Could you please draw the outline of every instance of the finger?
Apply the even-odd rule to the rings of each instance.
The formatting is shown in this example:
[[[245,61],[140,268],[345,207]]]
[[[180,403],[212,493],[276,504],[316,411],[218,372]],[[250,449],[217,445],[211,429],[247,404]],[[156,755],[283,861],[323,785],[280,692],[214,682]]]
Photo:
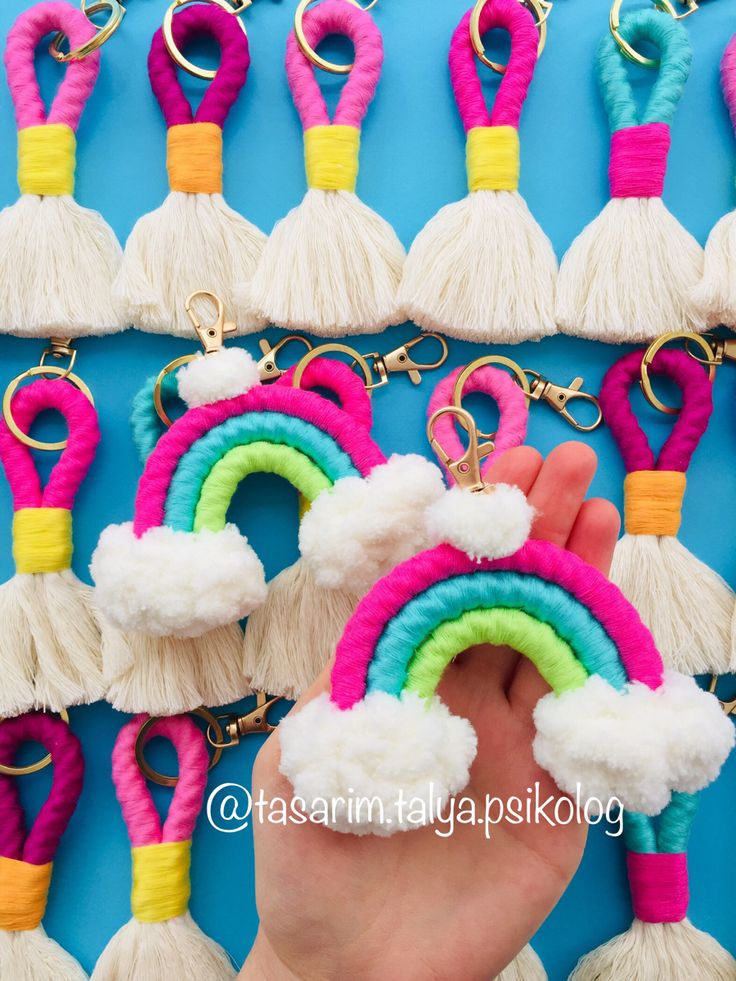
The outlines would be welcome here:
[[[528,657],[522,656],[508,690],[508,700],[514,714],[517,718],[526,718],[529,724],[533,729],[532,715],[534,708],[541,697],[550,692],[550,687],[540,675],[535,665]]]
[[[566,442],[553,449],[544,462],[537,478],[528,495],[529,503],[538,511],[532,530],[532,538],[549,541],[562,547],[566,544],[597,467],[597,455],[588,445],[578,442]]]
[[[543,458],[537,450],[528,446],[519,446],[504,452],[500,458],[492,464],[484,475],[484,479],[489,483],[507,483],[518,487],[527,495],[538,476],[543,464]]]
[[[567,548],[606,575],[609,571],[615,545],[619,534],[621,523],[619,512],[609,500],[595,498],[583,502],[568,539]]]

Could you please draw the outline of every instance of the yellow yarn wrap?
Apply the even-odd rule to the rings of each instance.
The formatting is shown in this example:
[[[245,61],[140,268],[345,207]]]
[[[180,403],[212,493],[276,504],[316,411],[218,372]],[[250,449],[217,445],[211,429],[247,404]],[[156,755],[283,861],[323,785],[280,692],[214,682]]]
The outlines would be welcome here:
[[[214,123],[192,123],[188,124],[175,125],[169,128],[167,137],[168,153],[167,166],[171,191],[176,191],[194,194],[222,194],[223,160],[223,142],[222,129]]]
[[[681,522],[681,508],[686,486],[686,474],[676,471],[635,471],[626,476],[624,486],[625,529],[628,534],[637,535],[676,536]]]
[[[182,915],[187,911],[191,892],[190,877],[191,851],[191,840],[132,848],[133,881],[131,903],[133,916],[140,922],[149,923],[163,922]]]
[[[76,138],[72,129],[64,124],[46,124],[22,129],[18,132],[18,183],[21,194],[44,196],[70,196],[74,194],[76,156]]]
[[[45,912],[52,871],[52,863],[37,865],[5,857],[0,857],[0,929],[8,931],[27,931],[35,929],[40,925]]]
[[[20,510],[14,513],[12,530],[13,544],[13,554],[17,573],[24,574],[59,572],[70,568],[73,550],[72,537],[72,515],[68,509],[39,507]]]
[[[307,182],[310,189],[355,191],[359,164],[360,130],[352,126],[340,125],[325,125],[308,128],[304,133],[304,145]]]
[[[504,191],[514,191],[518,189],[520,165],[520,149],[518,131],[512,126],[484,126],[471,128],[467,133],[466,148],[466,161],[469,191],[487,190]]]

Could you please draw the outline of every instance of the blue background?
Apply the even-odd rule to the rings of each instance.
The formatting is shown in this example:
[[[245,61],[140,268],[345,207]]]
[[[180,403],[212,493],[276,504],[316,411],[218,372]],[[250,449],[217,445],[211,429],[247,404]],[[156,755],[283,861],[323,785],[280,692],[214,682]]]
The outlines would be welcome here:
[[[362,198],[392,222],[406,245],[438,207],[465,194],[464,139],[450,89],[446,60],[450,36],[468,1],[386,0],[374,12],[385,39],[385,66],[377,97],[365,123],[359,189]],[[593,74],[594,49],[607,26],[608,0],[558,0],[550,20],[550,35],[522,119],[522,192],[560,254],[607,200],[607,127]],[[77,193],[80,203],[101,210],[123,241],[138,216],[157,207],[166,193],[164,125],[149,87],[145,65],[150,38],[164,15],[163,0],[133,0],[122,28],[104,50],[101,78],[81,125]],[[123,717],[100,705],[72,711],[72,723],[83,742],[88,769],[84,796],[58,856],[46,926],[89,969],[112,934],[129,916],[129,858],[127,837],[110,781],[110,753]],[[251,76],[226,128],[225,181],[227,200],[266,230],[301,198],[304,188],[301,133],[283,73],[283,51],[293,9],[285,0],[258,0],[246,16],[252,54]],[[140,465],[129,434],[129,402],[142,381],[170,359],[194,348],[190,342],[130,332],[120,336],[79,342],[79,370],[96,394],[104,436],[98,457],[77,501],[75,570],[85,579],[92,549],[103,526],[130,518]],[[693,73],[674,125],[665,200],[677,217],[703,242],[713,222],[733,206],[734,141],[719,87],[718,62],[736,24],[732,4],[709,2],[687,24],[695,51]],[[631,918],[622,844],[593,831],[580,871],[534,942],[553,980],[565,977],[578,957],[628,926]],[[734,368],[718,371],[714,419],[690,469],[681,539],[732,582],[736,579],[732,543],[736,522]],[[192,907],[195,918],[242,963],[257,930],[251,833],[219,834],[201,820],[195,842]],[[736,921],[732,909],[731,842],[736,761],[730,762],[716,786],[704,792],[690,851],[691,919],[736,951]],[[274,479],[252,478],[239,492],[232,513],[255,544],[271,576],[296,558],[296,507],[293,492]],[[400,375],[375,396],[376,436],[384,451],[427,451],[423,416],[435,375],[416,388]],[[561,337],[504,351],[564,385],[579,373],[593,393],[620,349]],[[3,86],[0,95],[0,204],[15,200],[15,132],[10,98]],[[609,433],[604,428],[587,438],[602,462],[592,490],[620,504],[623,469]],[[554,412],[541,405],[532,407],[529,442],[544,452],[574,434]],[[246,783],[261,737],[252,737],[226,757],[210,780]],[[37,361],[41,343],[1,337],[0,348],[3,380]],[[11,577],[9,494],[0,480],[0,575]],[[389,350],[417,332],[407,324],[380,337],[355,340],[360,350]],[[671,423],[636,396],[638,409],[654,442],[661,443]],[[23,780],[23,796],[30,809],[36,808],[49,786],[47,773]],[[41,47],[38,61],[45,92],[52,93],[60,73]],[[4,35],[27,1],[5,0],[0,6],[0,34]],[[464,363],[486,350],[452,341],[449,367]],[[341,82],[323,75],[321,81],[333,104]],[[652,76],[631,71],[644,95]],[[202,84],[186,78],[186,91],[195,98]],[[491,98],[498,80],[488,73],[485,89]],[[256,337],[241,342],[256,354]],[[169,793],[156,791],[164,807]]]

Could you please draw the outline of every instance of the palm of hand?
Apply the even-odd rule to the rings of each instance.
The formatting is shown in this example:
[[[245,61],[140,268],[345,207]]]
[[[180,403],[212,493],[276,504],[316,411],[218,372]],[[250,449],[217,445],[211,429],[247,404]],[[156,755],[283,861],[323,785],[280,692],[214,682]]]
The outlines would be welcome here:
[[[585,829],[575,824],[553,827],[545,823],[496,824],[486,839],[484,825],[456,822],[452,832],[447,824],[384,838],[341,835],[314,825],[255,825],[257,903],[261,922],[258,940],[243,970],[243,977],[280,978],[440,979],[493,977],[510,961],[553,908],[578,866],[585,841]],[[548,689],[531,662],[509,649],[485,647],[461,654],[445,673],[439,692],[452,711],[471,720],[478,736],[478,753],[464,797],[475,802],[475,818],[484,819],[488,794],[506,801],[514,795],[526,801],[528,789],[538,782],[540,798],[561,796],[550,777],[535,764],[532,754],[534,704]],[[581,443],[558,446],[543,463],[537,451],[524,447],[507,452],[491,471],[490,479],[520,485],[539,512],[532,535],[567,547],[606,572],[618,531],[618,514],[607,501],[583,499],[595,472],[596,455]],[[279,750],[277,733],[264,744],[254,767],[253,786],[268,798],[292,799],[290,784],[278,773]],[[301,704],[330,687],[327,671],[302,698]]]

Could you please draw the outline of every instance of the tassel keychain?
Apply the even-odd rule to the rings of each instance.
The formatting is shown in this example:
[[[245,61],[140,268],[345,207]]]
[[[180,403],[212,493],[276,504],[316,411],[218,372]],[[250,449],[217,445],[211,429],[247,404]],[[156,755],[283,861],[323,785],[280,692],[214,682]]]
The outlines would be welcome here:
[[[42,926],[53,869],[53,860],[61,839],[77,806],[83,785],[84,762],[79,741],[66,724],[57,718],[38,713],[5,720],[0,723],[0,765],[12,767],[18,748],[26,742],[41,743],[50,755],[54,770],[52,787],[48,798],[41,808],[30,831],[26,829],[15,777],[0,772],[0,977],[13,981],[86,981],[87,976],[79,963],[46,934]]]
[[[59,711],[75,704],[96,702],[104,693],[101,659],[101,628],[90,588],[80,582],[70,568],[72,553],[72,507],[78,490],[94,458],[100,436],[96,411],[86,395],[65,379],[39,379],[13,394],[9,413],[0,422],[0,455],[13,498],[13,552],[17,575],[0,588],[0,716],[12,716],[37,708]],[[69,428],[68,443],[43,489],[29,447],[12,432],[10,424],[27,434],[34,420],[45,410],[54,410],[64,416]],[[127,650],[116,631],[106,629],[105,655],[112,662],[127,658]],[[59,444],[34,444],[56,449]]]
[[[261,329],[266,321],[255,313],[250,298],[250,283],[266,239],[262,232],[227,205],[222,195],[223,159],[223,127],[229,112],[244,85],[250,62],[248,41],[235,16],[214,5],[183,8],[173,19],[173,35],[179,49],[196,36],[214,36],[221,48],[221,67],[194,115],[177,78],[177,66],[167,50],[162,29],[155,34],[148,61],[152,88],[163,112],[168,130],[168,173],[171,192],[160,209],[140,219],[130,235],[115,292],[130,321],[141,330],[191,337],[191,326],[181,302],[204,282],[224,298],[242,333]]]
[[[712,936],[694,927],[687,917],[689,892],[686,849],[698,799],[689,794],[674,794],[672,801],[660,816],[658,826],[649,818],[641,814],[624,812],[624,833],[627,850],[627,868],[635,918],[629,929],[581,959],[570,977],[570,981],[596,981],[640,978],[661,981],[692,981],[695,977],[714,981],[732,981],[736,976],[736,961]]]
[[[304,14],[303,32],[312,49],[328,34],[347,35],[355,45],[355,63],[344,88],[332,123],[309,60],[292,32],[288,40],[286,62],[288,81],[303,127],[308,190],[301,204],[274,226],[253,282],[253,301],[264,318],[278,326],[326,336],[377,332],[402,320],[396,297],[405,253],[392,227],[355,195],[360,139],[360,126],[379,80],[383,58],[382,37],[370,14],[345,0],[326,0]]]
[[[133,883],[131,901],[133,917],[110,941],[100,957],[92,975],[93,981],[150,981],[161,978],[195,978],[199,981],[231,981],[236,973],[225,951],[204,933],[194,921],[188,909],[191,892],[190,871],[192,838],[203,803],[206,788],[209,760],[204,736],[188,717],[158,719],[145,733],[145,741],[162,736],[173,743],[179,762],[179,777],[166,821],[162,824],[136,759],[136,741],[147,716],[138,716],[124,725],[118,736],[113,753],[112,773],[117,795],[132,844]]]
[[[120,266],[121,250],[113,232],[99,214],[81,207],[74,201],[76,133],[85,104],[92,93],[99,73],[99,50],[70,63],[47,118],[34,69],[34,52],[46,34],[62,30],[74,48],[88,42],[96,30],[82,11],[61,0],[39,3],[20,15],[8,35],[4,59],[18,127],[18,180],[21,196],[16,203],[0,212],[0,331],[31,337],[62,336],[68,338],[121,331],[126,325],[112,298],[111,285]]]
[[[644,352],[633,351],[611,366],[603,381],[600,398],[604,416],[622,456],[627,475],[624,486],[625,534],[616,547],[610,574],[650,627],[666,664],[688,674],[729,672],[734,666],[731,636],[731,622],[735,601],[732,589],[712,570],[689,552],[676,537],[680,524],[682,502],[686,486],[686,472],[698,443],[706,430],[712,411],[712,386],[700,365],[683,351],[658,350],[648,370],[672,380],[683,391],[680,414],[656,461],[653,453],[629,403],[629,388],[639,379]]]
[[[471,10],[464,15],[453,36],[449,59],[453,87],[467,137],[468,196],[460,202],[443,207],[418,235],[408,253],[398,299],[405,316],[423,327],[474,342],[516,343],[556,333],[553,299],[558,266],[552,245],[535,220],[518,191],[519,169],[519,118],[536,65],[539,36],[532,13],[516,0],[487,0],[480,16],[480,31],[503,27],[511,36],[511,56],[490,115],[486,108],[469,31]]]
[[[612,131],[609,170],[611,198],[599,216],[577,237],[562,260],[557,287],[556,319],[561,332],[612,343],[627,343],[654,339],[663,329],[701,331],[706,327],[703,312],[689,295],[703,273],[703,251],[697,242],[668,211],[661,198],[670,143],[670,126],[689,74],[693,50],[683,24],[653,9],[625,16],[620,27],[621,36],[630,44],[648,41],[660,50],[661,62],[650,98],[641,120],[627,72],[627,64],[613,36],[604,37],[598,52],[598,77]]]

